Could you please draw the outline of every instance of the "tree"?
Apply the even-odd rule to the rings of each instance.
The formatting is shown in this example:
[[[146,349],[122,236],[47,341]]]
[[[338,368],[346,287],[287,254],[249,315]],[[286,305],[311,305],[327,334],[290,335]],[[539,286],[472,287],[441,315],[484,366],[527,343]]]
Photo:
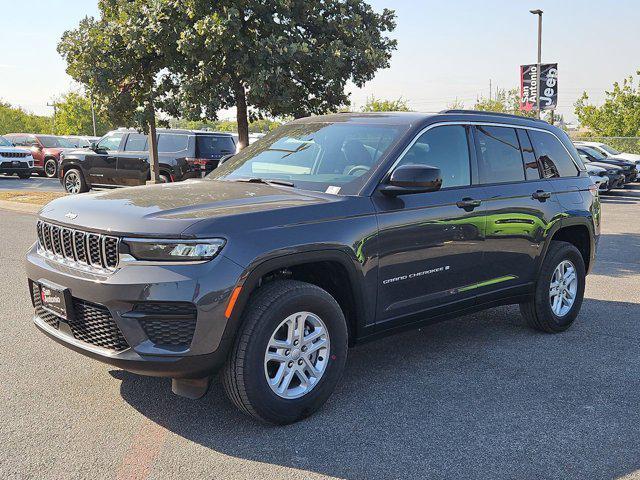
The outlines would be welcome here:
[[[52,129],[52,117],[35,115],[27,112],[20,108],[13,107],[8,103],[0,100],[0,135],[10,133],[22,132],[45,133],[51,133]]]
[[[606,91],[604,104],[598,107],[589,103],[589,96],[585,91],[575,104],[575,113],[582,126],[589,128],[595,134],[601,136],[640,136],[640,85],[636,85],[632,75],[623,80],[622,84],[615,82],[611,91]],[[640,71],[635,74],[640,76]]]
[[[91,101],[88,97],[77,92],[68,92],[59,99],[55,101],[56,108],[55,121],[55,133],[61,135],[93,135],[93,124],[91,106]],[[114,127],[103,114],[96,113],[96,135],[102,135]]]
[[[179,88],[175,93],[172,115],[182,114],[191,119],[216,118],[218,110],[236,107],[239,139],[242,147],[248,143],[249,121],[265,114],[275,117],[297,117],[334,111],[349,102],[345,87],[348,80],[360,87],[373,78],[377,70],[388,67],[392,51],[396,48],[396,42],[383,34],[395,29],[395,13],[386,9],[379,15],[363,0],[311,0],[303,1],[281,0],[230,0],[213,2],[209,0],[184,0],[180,4],[189,20],[182,30],[177,48],[187,60],[177,74]]]
[[[367,99],[367,103],[365,105],[362,109],[363,112],[391,112],[396,111],[405,112],[410,111],[407,101],[401,97],[395,100],[384,99],[379,99],[374,96],[372,96]]]
[[[152,180],[157,182],[159,177],[157,153],[156,124],[157,111],[161,110],[168,91],[173,88],[170,72],[177,60],[176,51],[181,22],[179,0],[99,0],[100,18],[87,17],[81,21],[77,29],[64,32],[57,50],[67,62],[67,73],[86,88],[100,107],[100,111],[113,123],[128,126],[134,126],[149,133],[150,157],[152,169]]]
[[[489,99],[485,97],[478,98],[474,107],[474,110],[513,114],[533,118],[538,114],[534,111],[525,112],[520,110],[520,94],[518,88],[508,90],[498,89],[494,98]]]

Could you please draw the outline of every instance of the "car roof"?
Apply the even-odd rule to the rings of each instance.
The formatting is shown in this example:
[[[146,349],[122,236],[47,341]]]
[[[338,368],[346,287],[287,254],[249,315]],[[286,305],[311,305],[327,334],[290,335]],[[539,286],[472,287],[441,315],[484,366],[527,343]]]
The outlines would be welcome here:
[[[293,120],[292,124],[333,123],[339,123],[395,125],[402,125],[411,126],[424,123],[431,123],[437,121],[470,121],[504,123],[519,125],[543,126],[550,127],[549,123],[538,119],[502,113],[467,110],[445,110],[437,113],[405,112],[349,112],[314,116]]]
[[[232,134],[228,132],[222,132],[203,130],[177,129],[164,129],[158,128],[157,133],[185,134],[190,135],[213,135],[232,136]],[[112,132],[140,133],[142,133],[135,129],[125,128],[119,128],[116,130],[112,130]]]

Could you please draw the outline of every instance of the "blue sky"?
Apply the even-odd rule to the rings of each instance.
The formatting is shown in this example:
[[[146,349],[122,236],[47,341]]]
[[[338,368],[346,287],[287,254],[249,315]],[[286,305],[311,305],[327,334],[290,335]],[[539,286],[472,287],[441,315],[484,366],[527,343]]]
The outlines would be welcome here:
[[[537,19],[528,11],[534,8],[544,9],[543,42],[543,62],[559,62],[559,111],[572,119],[573,103],[583,90],[587,90],[595,103],[602,101],[604,90],[611,87],[612,83],[640,69],[637,47],[640,43],[640,3],[636,0],[595,1],[591,0],[452,0],[448,1],[412,0],[368,0],[376,9],[391,8],[396,10],[398,26],[392,36],[400,42],[389,69],[382,71],[362,89],[351,88],[353,106],[361,106],[369,95],[387,98],[403,96],[414,110],[433,111],[444,108],[457,98],[471,108],[478,95],[488,95],[489,78],[495,87],[511,88],[519,85],[518,72],[520,63],[535,63]],[[51,113],[46,103],[56,96],[74,87],[73,82],[64,72],[65,64],[56,52],[56,44],[64,31],[75,26],[84,15],[96,15],[97,0],[0,0],[3,24],[0,34],[0,98],[37,113]]]

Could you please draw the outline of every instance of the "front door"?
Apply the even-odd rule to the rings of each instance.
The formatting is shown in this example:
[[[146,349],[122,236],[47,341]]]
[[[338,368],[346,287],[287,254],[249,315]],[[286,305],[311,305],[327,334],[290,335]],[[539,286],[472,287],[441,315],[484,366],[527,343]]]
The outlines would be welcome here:
[[[113,185],[117,184],[116,178],[117,176],[117,157],[121,142],[124,136],[123,132],[111,132],[103,137],[98,143],[95,151],[86,153],[84,165],[85,169],[88,172],[90,184],[96,184]]]
[[[493,296],[503,296],[511,292],[516,295],[521,287],[525,291],[528,285],[534,282],[537,263],[541,256],[546,236],[553,222],[559,220],[553,216],[559,211],[558,198],[553,194],[551,182],[542,176],[540,167],[536,160],[527,131],[510,127],[477,125],[474,131],[478,169],[478,183],[484,186],[482,200],[486,210],[485,256],[483,262],[486,279],[475,291],[482,299],[488,300]]]
[[[383,328],[437,314],[449,309],[473,305],[474,285],[485,278],[481,267],[484,244],[485,214],[481,203],[482,187],[472,185],[472,163],[469,145],[470,128],[462,125],[445,125],[434,127],[424,132],[404,154],[397,165],[422,164],[440,168],[443,178],[442,190],[435,192],[388,197],[378,192],[373,196],[379,223],[379,264],[377,320]],[[412,318],[406,318],[411,314],[419,314]]]

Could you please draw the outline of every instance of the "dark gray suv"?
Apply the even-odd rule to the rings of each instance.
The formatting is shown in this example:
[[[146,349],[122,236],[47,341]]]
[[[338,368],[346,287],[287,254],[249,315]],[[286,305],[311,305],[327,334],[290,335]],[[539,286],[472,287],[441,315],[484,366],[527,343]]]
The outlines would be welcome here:
[[[297,421],[318,409],[332,393],[345,367],[349,345],[502,304],[518,304],[529,325],[544,332],[562,332],[570,326],[580,311],[587,273],[593,264],[600,227],[600,204],[597,190],[566,134],[542,121],[504,115],[450,110],[439,114],[345,114],[301,119],[284,126],[243,150],[202,180],[177,184],[138,187],[58,199],[43,208],[37,225],[38,240],[27,254],[27,271],[37,327],[53,339],[85,355],[139,374],[173,377],[173,392],[194,398],[206,393],[211,375],[222,370],[222,383],[231,401],[243,411],[263,421],[281,424]]]

